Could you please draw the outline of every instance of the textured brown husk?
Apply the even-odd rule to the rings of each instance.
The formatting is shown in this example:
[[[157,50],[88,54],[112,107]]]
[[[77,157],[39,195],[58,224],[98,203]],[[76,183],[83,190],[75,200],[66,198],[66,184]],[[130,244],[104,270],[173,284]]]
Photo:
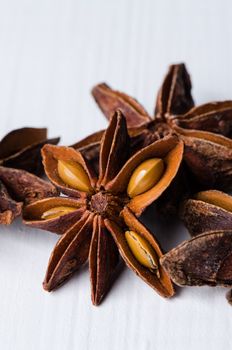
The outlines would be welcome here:
[[[121,110],[122,114],[126,116],[128,129],[136,125],[138,127],[147,122],[151,119],[145,109],[133,98],[129,96],[124,93],[111,89],[107,84],[102,83],[95,86],[92,90],[92,94],[95,100],[106,117],[109,120],[117,109]]]
[[[27,204],[46,197],[50,197],[56,195],[58,192],[56,188],[50,183],[46,181],[41,179],[34,175],[24,170],[8,168],[0,166],[0,180],[3,182],[11,196],[11,197],[17,201],[21,201]]]
[[[183,141],[185,145],[184,154],[184,158],[189,168],[201,184],[206,188],[213,188],[229,190],[232,186],[232,140],[223,136],[208,132],[192,130],[185,130],[181,128],[176,128],[176,130]]]
[[[90,246],[92,230],[93,218],[94,215],[86,211],[82,218],[69,229],[61,238],[57,243],[53,251],[49,261],[48,267],[45,278],[43,283],[44,289],[50,291],[58,287],[86,262],[88,258],[89,246]]]
[[[170,115],[182,114],[188,111],[193,107],[194,103],[193,99],[191,95],[191,82],[190,77],[186,68],[183,63],[181,64],[176,64],[170,66],[167,74],[164,79],[163,83],[158,93],[156,102],[155,115],[156,119],[163,119],[166,114]]]
[[[225,136],[231,136],[232,130],[232,101],[223,101],[219,102],[213,102],[201,105],[193,108],[184,115],[179,115],[176,119],[177,125],[182,128],[187,129],[192,129],[212,132],[213,133],[218,133]]]
[[[99,305],[103,298],[112,285],[113,282],[117,277],[123,267],[123,263],[116,245],[114,242],[112,237],[105,226],[104,219],[99,216],[95,216],[91,246],[89,253],[89,266],[91,286],[91,291],[92,303],[95,305]]]
[[[43,173],[42,161],[40,152],[42,147],[47,143],[57,144],[60,138],[51,139],[47,139],[47,129],[43,128],[22,128],[20,129],[14,130],[5,136],[0,142],[0,179],[3,184],[0,193],[1,220],[0,221],[1,224],[10,224],[16,216],[20,216],[23,203],[27,204],[33,201],[56,194],[57,192],[55,187],[31,174],[29,172],[40,175]]]
[[[175,284],[182,286],[196,286],[207,285],[214,286],[218,285],[227,286],[232,286],[232,270],[231,266],[232,260],[232,230],[215,231],[204,233],[184,242],[166,254],[161,259],[161,264]]]
[[[11,224],[14,219],[21,214],[22,206],[23,203],[17,202],[12,199],[3,183],[0,180],[0,224],[3,224],[7,225]]]
[[[41,155],[40,150],[46,143],[55,144],[59,143],[59,138],[47,139],[47,128],[23,128],[14,130],[5,136],[0,142],[0,165],[25,170],[35,174],[39,175],[43,173],[43,169]]]
[[[232,214],[231,212],[220,207],[220,206],[204,202],[204,201],[196,199],[189,199],[185,201],[181,207],[180,215],[185,225],[192,236],[195,236],[202,233],[210,231],[223,230],[228,230],[232,228]],[[228,197],[232,202],[232,197],[228,195]],[[221,193],[218,191],[207,191],[210,192],[216,192]],[[226,195],[223,193],[224,197]]]

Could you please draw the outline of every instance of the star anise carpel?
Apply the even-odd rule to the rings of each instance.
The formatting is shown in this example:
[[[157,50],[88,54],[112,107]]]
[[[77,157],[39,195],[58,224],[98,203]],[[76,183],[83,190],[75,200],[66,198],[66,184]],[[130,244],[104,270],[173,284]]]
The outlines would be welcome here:
[[[58,193],[57,189],[50,183],[40,178],[39,177],[24,170],[4,167],[0,166],[0,224],[4,224],[8,225],[12,223],[15,218],[21,215],[23,206],[43,198],[51,197]]]
[[[34,201],[42,198],[57,195],[57,190],[53,185],[35,176],[43,174],[43,168],[41,154],[40,155],[41,149],[45,143],[57,144],[60,138],[48,139],[47,136],[47,128],[22,128],[14,130],[6,135],[0,142],[0,224],[11,224],[13,220],[21,214],[23,204],[28,204]]]
[[[163,137],[168,134],[174,134],[184,141],[185,146],[184,157],[185,162],[202,189],[210,188],[227,189],[231,189],[232,185],[232,141],[230,138],[232,134],[232,101],[214,102],[195,107],[191,92],[191,80],[184,64],[179,64],[175,65],[171,65],[157,96],[154,118],[151,117],[137,101],[124,94],[112,89],[106,84],[98,84],[93,88],[92,93],[98,105],[108,119],[112,116],[112,109],[116,106],[120,109],[127,119],[130,130],[130,134],[134,137],[134,143],[142,147]]]
[[[183,152],[183,143],[175,136],[170,135],[159,140],[136,152],[131,149],[131,139],[127,130],[126,120],[120,111],[116,111],[103,135],[100,145],[99,164],[97,172],[82,152],[72,147],[45,145],[42,151],[44,165],[47,176],[64,196],[44,199],[28,205],[24,211],[25,224],[58,233],[63,234],[52,252],[44,282],[44,288],[49,291],[55,289],[70,277],[88,261],[89,266],[92,296],[92,303],[98,306],[122,268],[122,261],[161,295],[165,297],[170,297],[175,293],[169,278],[159,264],[159,259],[162,255],[162,251],[153,235],[138,219],[142,212],[163,193],[175,177],[181,163]]]
[[[57,144],[59,141],[59,137],[50,139],[48,139],[47,134],[47,128],[37,128],[26,127],[14,130],[7,134],[0,142],[0,165],[3,166],[19,169],[22,169],[40,176],[43,172],[43,169],[41,155],[41,150],[43,146],[47,143],[52,144]]]

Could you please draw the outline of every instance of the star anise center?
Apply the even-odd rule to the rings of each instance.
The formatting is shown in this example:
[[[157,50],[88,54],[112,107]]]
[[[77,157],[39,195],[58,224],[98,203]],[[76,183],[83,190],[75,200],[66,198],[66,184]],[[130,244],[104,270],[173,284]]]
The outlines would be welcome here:
[[[106,218],[118,218],[120,214],[121,211],[128,200],[129,199],[125,198],[119,197],[109,192],[103,191],[99,191],[91,197],[89,204],[90,210]]]

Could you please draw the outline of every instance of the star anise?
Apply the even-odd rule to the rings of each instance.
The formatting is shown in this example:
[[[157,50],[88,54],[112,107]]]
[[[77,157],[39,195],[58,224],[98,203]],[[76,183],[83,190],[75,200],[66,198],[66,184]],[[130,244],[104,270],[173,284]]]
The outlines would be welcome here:
[[[60,138],[47,139],[47,129],[29,128],[21,128],[13,131],[6,135],[0,142],[0,224],[11,224],[14,219],[21,214],[23,203],[28,204],[35,200],[50,196],[57,194],[57,191],[54,186],[32,174],[30,172],[37,174],[42,174],[43,170],[40,151],[44,144],[48,143],[57,144]]]
[[[232,254],[232,230],[217,230],[215,231],[205,232],[187,241],[185,241],[170,251],[161,258],[161,263],[164,268],[169,274],[174,283],[180,286],[203,286],[201,285],[232,287],[232,272],[231,268]]]
[[[195,194],[193,198],[188,199],[183,202],[181,206],[180,215],[183,221],[189,232],[193,236],[195,236],[205,232],[220,230],[230,230],[232,226],[232,196],[220,191],[214,190],[209,190],[207,191],[202,191]]]
[[[65,196],[44,199],[31,204],[26,207],[24,213],[24,218],[27,225],[55,232],[63,235],[57,243],[51,255],[43,286],[48,291],[54,290],[70,277],[88,260],[93,304],[99,304],[121,270],[122,262],[120,255],[127,265],[131,269],[160,294],[164,297],[170,297],[175,293],[169,278],[159,264],[159,259],[162,255],[162,251],[154,237],[137,218],[145,209],[163,193],[175,177],[182,159],[183,143],[175,136],[168,136],[131,155],[131,140],[127,131],[126,121],[119,110],[113,116],[100,144],[99,175],[96,175],[91,164],[81,152],[71,147],[66,147],[47,145],[43,147],[42,154],[46,174],[53,183]]]
[[[52,144],[56,144],[59,142],[59,138],[47,139],[47,128],[34,128],[24,127],[26,128],[17,129],[12,131],[5,136],[0,142],[0,165],[3,166],[19,169],[22,169],[40,176],[43,172],[43,169],[41,155],[41,149],[46,143]]]
[[[22,211],[23,204],[28,204],[40,199],[53,196],[58,193],[55,187],[50,183],[24,170],[4,167],[0,166],[0,224],[11,224],[13,220],[17,217],[21,215]]]
[[[155,140],[159,139],[168,134],[177,134],[185,143],[184,159],[195,178],[201,184],[202,188],[215,188],[230,189],[232,186],[232,140],[229,138],[232,134],[232,101],[214,102],[195,107],[191,93],[191,83],[189,75],[184,64],[171,65],[159,92],[156,102],[155,115],[154,119],[150,116],[138,102],[125,94],[112,89],[107,84],[100,84],[94,87],[92,91],[94,97],[100,108],[108,119],[111,117],[114,108],[119,108],[127,119],[130,130],[130,134],[134,136],[134,142],[140,147],[146,146]]]

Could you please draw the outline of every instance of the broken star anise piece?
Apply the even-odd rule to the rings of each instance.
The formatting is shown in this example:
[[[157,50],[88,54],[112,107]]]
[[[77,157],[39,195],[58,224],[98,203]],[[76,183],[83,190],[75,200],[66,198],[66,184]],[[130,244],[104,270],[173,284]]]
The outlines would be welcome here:
[[[6,188],[2,182],[0,180],[0,224],[11,224],[13,220],[21,214],[22,207],[22,203],[14,201],[10,196]]]
[[[232,230],[220,230],[218,231],[208,232],[204,233],[184,242],[170,251],[161,258],[160,263],[167,272],[173,281],[175,283],[180,286],[200,286],[204,285],[215,286],[232,286],[232,271],[231,267],[232,259]]]
[[[99,161],[99,176],[95,174],[91,165],[81,152],[69,147],[64,147],[45,145],[42,151],[43,159],[47,176],[66,197],[57,197],[38,201],[26,207],[24,211],[24,218],[27,225],[64,234],[57,243],[51,256],[44,282],[44,288],[49,291],[56,288],[66,280],[89,259],[89,265],[92,295],[92,302],[96,305],[100,303],[119,272],[122,264],[120,255],[128,266],[163,297],[171,297],[174,293],[172,285],[167,275],[160,266],[159,259],[162,255],[161,250],[153,235],[140,223],[137,217],[154,201],[163,193],[175,177],[182,159],[183,149],[183,143],[174,136],[169,136],[152,144],[130,156],[131,140],[127,131],[126,121],[121,112],[117,111],[113,116],[101,142]],[[134,183],[139,187],[139,194],[135,190]],[[158,176],[154,176],[154,171],[158,171]]]
[[[210,190],[208,191],[203,191],[196,194],[193,199],[189,199],[185,201],[182,206],[180,211],[180,215],[185,225],[192,236],[195,236],[204,232],[219,230],[228,230],[232,228],[232,196],[222,192],[215,190]]]
[[[194,108],[194,102],[191,93],[191,84],[190,77],[186,69],[184,64],[177,64],[171,65],[157,96],[154,120],[152,119],[140,104],[131,97],[112,89],[105,84],[101,84],[97,85],[93,88],[92,93],[98,105],[108,119],[111,117],[114,106],[118,106],[127,119],[130,128],[130,134],[133,135],[135,147],[143,147],[169,134],[177,134],[185,143],[184,159],[195,178],[204,189],[209,188],[214,188],[227,190],[232,188],[232,142],[229,138],[232,134],[232,101],[216,102],[208,103]]]
[[[42,159],[40,154],[42,146],[47,143],[57,144],[60,138],[47,139],[47,129],[43,128],[22,128],[13,131],[6,135],[0,142],[0,224],[11,224],[14,219],[21,214],[22,206],[23,204],[27,204],[39,199],[57,194],[57,190],[54,186],[32,174],[30,172],[39,175],[43,173]]]
[[[0,165],[13,168],[22,169],[28,171],[37,175],[41,175],[43,168],[41,160],[41,148],[47,143],[52,144],[56,144],[59,142],[59,138],[47,139],[47,128],[31,128],[25,127],[23,128],[14,130],[7,134],[0,142]]]
[[[50,183],[28,172],[23,170],[4,167],[0,166],[0,224],[11,224],[13,220],[17,217],[21,215],[22,208],[23,204],[28,204],[39,199],[56,195],[58,192],[54,186]]]
[[[139,127],[145,123],[150,121],[150,117],[146,110],[144,109],[142,105],[133,98],[129,96],[124,93],[111,89],[107,84],[101,83],[96,86],[92,89],[92,93],[94,97],[100,108],[109,121],[116,109],[120,109],[125,116],[127,120],[127,124],[128,128],[136,126]]]
[[[197,130],[208,131],[213,133],[217,133],[228,137],[232,137],[232,101],[223,101],[219,102],[213,102],[205,104],[195,107],[191,108],[188,112],[182,115],[178,115],[176,119],[176,124],[180,127],[186,129],[192,129]],[[179,112],[175,114],[180,114]]]
[[[178,127],[174,127],[180,138],[184,141],[185,147],[184,158],[188,166],[201,185],[205,189],[213,188],[225,190],[230,190],[232,187],[232,140],[221,135],[204,131],[192,130],[188,130]]]

